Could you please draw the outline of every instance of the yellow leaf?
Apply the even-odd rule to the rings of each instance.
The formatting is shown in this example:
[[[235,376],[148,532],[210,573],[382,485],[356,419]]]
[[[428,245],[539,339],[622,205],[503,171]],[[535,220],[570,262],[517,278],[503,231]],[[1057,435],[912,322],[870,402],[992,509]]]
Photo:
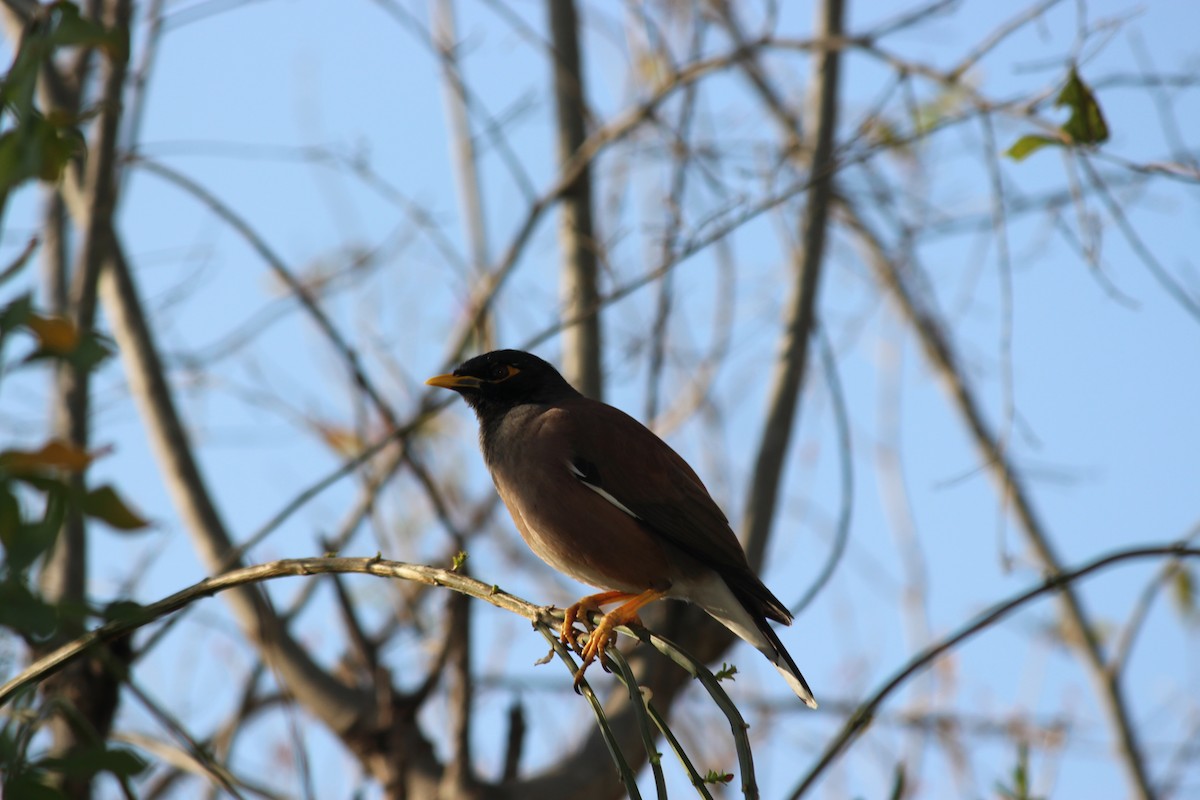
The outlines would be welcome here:
[[[58,440],[52,440],[37,450],[10,450],[0,453],[0,467],[11,474],[29,474],[51,469],[59,469],[74,473],[81,472],[97,457],[98,453],[90,453],[72,444]]]
[[[59,317],[46,317],[35,314],[31,314],[24,324],[34,333],[42,349],[59,354],[72,353],[79,344],[79,332],[77,327],[69,320]]]

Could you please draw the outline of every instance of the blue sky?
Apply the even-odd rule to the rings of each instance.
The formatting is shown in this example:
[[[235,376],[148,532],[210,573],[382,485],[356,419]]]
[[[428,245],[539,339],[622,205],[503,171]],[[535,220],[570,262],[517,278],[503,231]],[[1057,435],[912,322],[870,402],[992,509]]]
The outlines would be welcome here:
[[[172,4],[140,136],[144,153],[195,179],[234,209],[299,273],[341,264],[356,248],[378,252],[377,269],[325,301],[397,408],[414,409],[424,378],[443,370],[447,336],[460,318],[469,279],[385,194],[344,169],[304,159],[316,149],[362,163],[432,218],[458,252],[465,252],[437,67],[424,47],[374,3],[255,2],[196,17],[205,4]],[[1066,565],[1132,544],[1173,541],[1196,524],[1200,462],[1198,322],[1165,292],[1094,200],[1103,256],[1100,280],[1060,233],[1078,228],[1075,209],[1010,217],[1011,306],[1001,302],[1002,268],[989,226],[922,239],[915,252],[994,425],[1008,429],[1012,451]],[[856,476],[851,537],[842,569],[783,639],[830,712],[807,713],[752,650],[733,651],[741,675],[731,688],[748,711],[765,798],[784,796],[841,721],[839,707],[871,692],[929,637],[941,637],[987,606],[1041,579],[915,342],[876,290],[848,235],[833,235],[821,303],[847,399]],[[177,359],[173,380],[229,527],[244,538],[339,461],[305,424],[354,424],[354,395],[330,348],[297,312],[264,324],[263,309],[279,306],[282,289],[242,240],[198,202],[155,176],[134,170],[125,188],[120,225],[165,351],[175,356],[220,345],[232,329],[261,331],[249,346],[196,372]],[[672,429],[668,438],[696,467],[734,520],[740,518],[783,298],[788,218],[764,216],[731,237],[733,297],[712,247],[681,264],[675,276],[679,300],[671,341],[676,360],[662,395],[684,388],[721,307],[732,313],[728,359],[711,387],[709,416]],[[923,686],[946,713],[1073,720],[1063,752],[1034,752],[1033,775],[1053,797],[1124,795],[1087,676],[1051,637],[1057,606],[1041,601],[962,647],[886,707],[891,712],[920,707]],[[1172,159],[1152,97],[1104,79],[1137,73],[1140,46],[1162,73],[1195,72],[1197,9],[1189,3],[1087,3],[1088,24],[1101,29],[1076,53],[1077,4],[1061,3],[989,54],[968,78],[986,96],[1007,99],[1055,89],[1073,52],[1107,114],[1113,137],[1104,154],[1142,163]],[[116,362],[100,381],[96,438],[117,448],[96,473],[117,482],[159,528],[138,540],[96,535],[94,590],[102,599],[120,591],[139,556],[150,560],[136,584],[137,599],[156,599],[204,576],[163,488]],[[792,448],[765,580],[787,603],[796,601],[820,570],[832,537],[841,493],[834,417],[823,374],[813,371]],[[554,178],[545,58],[484,4],[459,4],[466,75],[539,192]],[[1162,755],[1193,733],[1199,682],[1195,631],[1163,596],[1152,608],[1124,680],[1157,777],[1168,771]],[[477,645],[499,649],[479,698],[483,720],[498,720],[518,687],[539,718],[529,737],[530,769],[592,724],[584,702],[549,694],[566,680],[554,667],[532,668],[545,646],[523,621],[480,607]],[[145,682],[203,732],[229,709],[228,682],[251,664],[219,601],[206,601],[145,667]],[[906,158],[877,156],[874,167],[908,192],[903,208],[869,212],[918,222],[991,211],[982,126],[971,122],[936,135]],[[597,193],[613,286],[652,267],[662,223],[663,174],[650,136],[600,160]],[[1194,183],[1159,181],[1113,190],[1167,272],[1200,297],[1195,251],[1198,210]],[[768,125],[735,73],[705,83],[696,130],[722,146],[731,184],[759,187]],[[555,220],[544,219],[497,304],[499,342],[516,347],[556,319]],[[946,68],[1026,7],[974,1],[881,43],[901,56]],[[347,553],[419,561],[443,557],[447,541],[406,477],[382,499],[376,531],[361,533]],[[586,47],[590,99],[600,119],[609,119],[639,96],[618,5],[591,4]],[[566,604],[584,589],[516,560],[517,537],[502,512],[470,551],[474,574],[536,602]],[[606,309],[609,400],[640,417],[645,403],[645,362],[638,349],[654,297],[645,290]],[[906,740],[883,722],[824,781],[819,796],[883,797]],[[966,786],[954,782],[945,750],[929,747],[921,776],[922,797],[988,796],[1016,758],[1006,739],[968,739],[975,770]],[[254,560],[316,554],[357,494],[346,481],[321,495],[254,551]],[[424,455],[433,466],[460,470],[475,499],[489,491],[468,411],[456,403],[442,414]],[[481,165],[492,260],[502,252],[525,214],[525,197],[493,146],[483,148]],[[1117,631],[1160,563],[1119,567],[1084,584],[1083,597],[1104,630]],[[842,132],[849,132],[877,102],[892,73],[857,51],[847,56]],[[1049,149],[1020,162],[998,162],[1011,199],[1062,186],[1076,166]],[[703,732],[690,744],[716,764],[734,765],[718,713],[698,691],[680,709],[681,728]],[[314,724],[303,726],[320,797],[348,796],[348,760]],[[34,380],[4,389],[3,436],[37,438],[42,395]],[[246,750],[236,764],[247,771],[278,770],[287,730],[277,718],[262,724],[269,745]],[[803,99],[807,60],[780,52],[767,61],[786,97]],[[326,606],[301,619],[302,639],[332,659],[339,647]],[[851,3],[850,30],[864,30],[915,5]],[[904,531],[918,540],[926,593],[905,595]],[[1200,125],[1196,92],[1168,90],[1185,141]],[[351,582],[366,612],[381,617],[397,598],[378,582]],[[810,35],[810,4],[786,3],[779,29],[794,37]],[[30,227],[37,204],[28,190],[6,220],[11,232]],[[419,661],[428,642],[405,641],[388,654],[396,665]],[[998,117],[994,134],[1001,149],[1032,128]],[[921,600],[925,630],[910,629],[903,598]],[[495,769],[500,744],[479,734],[484,769]],[[1015,417],[1005,419],[1006,329]],[[848,170],[844,185],[866,204],[865,175]],[[516,11],[540,32],[542,7],[523,2]],[[122,724],[147,730],[146,715],[130,707]],[[427,4],[398,3],[423,22]],[[284,599],[300,589],[294,580],[273,589]],[[6,234],[3,254],[25,242]],[[936,92],[917,82],[918,103]],[[557,360],[554,339],[538,351]]]

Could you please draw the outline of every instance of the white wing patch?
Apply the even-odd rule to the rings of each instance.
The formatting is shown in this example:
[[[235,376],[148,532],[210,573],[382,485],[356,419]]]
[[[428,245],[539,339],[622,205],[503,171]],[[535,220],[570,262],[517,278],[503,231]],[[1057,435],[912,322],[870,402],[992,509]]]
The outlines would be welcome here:
[[[641,519],[639,516],[619,501],[612,495],[602,488],[587,481],[584,476],[583,472],[579,470],[571,460],[567,458],[566,463],[571,473],[577,477],[584,486],[591,490],[622,511],[635,519]]]

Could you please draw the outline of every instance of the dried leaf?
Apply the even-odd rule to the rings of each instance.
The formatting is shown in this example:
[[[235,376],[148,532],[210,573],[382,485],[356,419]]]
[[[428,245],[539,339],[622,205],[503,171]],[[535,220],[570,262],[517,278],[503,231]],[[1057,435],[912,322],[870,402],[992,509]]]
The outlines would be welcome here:
[[[12,475],[36,474],[48,470],[63,470],[74,473],[82,472],[100,453],[87,451],[70,443],[59,440],[52,440],[37,450],[8,450],[0,453],[0,468]]]
[[[1194,576],[1189,568],[1180,566],[1174,573],[1171,585],[1172,589],[1172,597],[1180,613],[1185,619],[1194,620],[1197,616],[1197,610],[1196,593]]]
[[[77,326],[68,319],[61,317],[46,317],[34,313],[25,321],[25,325],[31,330],[38,341],[40,348],[58,354],[66,354],[72,352],[78,346],[80,337]]]
[[[361,437],[351,429],[318,423],[317,429],[322,438],[329,447],[339,454],[350,457],[357,456],[363,449],[364,443]]]

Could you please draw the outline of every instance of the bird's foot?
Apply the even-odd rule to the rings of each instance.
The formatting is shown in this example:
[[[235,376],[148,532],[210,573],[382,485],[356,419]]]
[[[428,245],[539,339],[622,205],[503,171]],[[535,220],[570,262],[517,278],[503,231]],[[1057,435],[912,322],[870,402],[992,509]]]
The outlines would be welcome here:
[[[609,671],[603,660],[605,652],[612,637],[615,624],[612,619],[612,614],[604,616],[599,624],[590,634],[580,653],[582,662],[574,677],[574,686],[577,691],[587,668],[594,661],[599,659],[603,668]]]
[[[575,628],[575,622],[582,616],[585,626],[590,626],[587,611],[582,608],[581,604],[577,603],[565,609],[563,621],[560,630],[560,642],[579,653],[580,647],[578,641],[579,633]]]
[[[586,631],[591,632],[593,628],[590,618],[591,612],[600,612],[603,605],[626,601],[635,596],[627,593],[616,591],[610,591],[584,597],[574,604],[565,609],[563,622],[560,631],[560,639],[563,644],[581,653],[581,648],[578,642],[579,633],[575,629],[575,622],[581,621]]]
[[[574,685],[577,692],[587,667],[594,661],[599,660],[604,668],[609,670],[604,664],[603,657],[616,627],[631,624],[642,625],[638,612],[644,605],[664,597],[664,592],[656,590],[648,590],[636,595],[624,594],[623,599],[628,598],[627,602],[603,616],[596,628],[590,634],[580,653],[582,662],[575,676]],[[615,602],[618,598],[612,597],[607,602]],[[606,593],[614,596],[622,593]]]

